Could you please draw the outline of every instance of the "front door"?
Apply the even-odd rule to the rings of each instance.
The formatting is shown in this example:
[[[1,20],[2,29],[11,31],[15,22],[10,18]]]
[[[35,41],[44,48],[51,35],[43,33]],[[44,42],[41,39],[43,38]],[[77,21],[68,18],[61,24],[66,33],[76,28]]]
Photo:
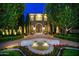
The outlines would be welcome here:
[[[42,24],[37,24],[36,27],[36,31],[37,33],[41,33],[42,31]]]

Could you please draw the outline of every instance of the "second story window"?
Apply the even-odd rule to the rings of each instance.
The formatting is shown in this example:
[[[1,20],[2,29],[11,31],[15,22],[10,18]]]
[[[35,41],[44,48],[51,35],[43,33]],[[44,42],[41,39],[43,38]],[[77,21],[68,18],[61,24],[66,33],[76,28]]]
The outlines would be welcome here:
[[[36,17],[36,21],[42,21],[42,14],[37,14]]]

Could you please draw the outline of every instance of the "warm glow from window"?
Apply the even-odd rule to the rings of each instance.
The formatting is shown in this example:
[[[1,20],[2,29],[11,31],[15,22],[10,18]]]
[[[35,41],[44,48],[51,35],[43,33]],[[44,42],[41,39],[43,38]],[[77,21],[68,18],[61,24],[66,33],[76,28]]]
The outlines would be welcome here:
[[[37,14],[36,17],[36,21],[42,21],[42,15],[41,14]]]
[[[34,15],[31,15],[30,18],[31,21],[35,20],[34,19]]]

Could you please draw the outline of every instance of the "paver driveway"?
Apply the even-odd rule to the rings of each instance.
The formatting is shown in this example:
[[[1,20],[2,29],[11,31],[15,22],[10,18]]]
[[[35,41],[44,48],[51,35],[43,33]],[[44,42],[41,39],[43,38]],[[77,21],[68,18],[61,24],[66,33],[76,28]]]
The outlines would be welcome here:
[[[35,38],[46,38],[48,40],[59,40],[60,42],[60,44],[65,44],[70,46],[79,47],[79,43],[75,42],[62,39],[56,38],[53,37],[49,35],[39,34],[35,34],[33,35],[23,36],[25,37],[18,40],[12,41],[11,41],[4,43],[0,44],[0,48],[4,48],[12,46],[21,46],[21,42],[24,40],[31,40]]]

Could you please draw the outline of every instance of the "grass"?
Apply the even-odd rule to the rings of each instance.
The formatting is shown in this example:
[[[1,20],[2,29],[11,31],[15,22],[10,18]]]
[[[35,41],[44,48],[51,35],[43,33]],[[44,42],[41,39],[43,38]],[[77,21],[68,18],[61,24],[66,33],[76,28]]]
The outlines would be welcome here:
[[[62,55],[63,56],[79,56],[79,52],[78,54],[79,51],[78,50],[67,49],[63,50]]]
[[[23,37],[23,35],[15,35],[11,36],[4,36],[0,38],[0,43],[3,42],[11,41],[14,40],[19,39]]]
[[[54,37],[55,37],[68,40],[72,41],[79,42],[79,35],[77,34],[70,34],[64,35],[60,34],[58,35],[54,35]]]
[[[6,53],[4,54],[0,54],[0,56],[21,56],[21,53],[18,51],[11,50],[13,51],[9,50],[4,50],[6,51],[1,51],[1,53]]]

